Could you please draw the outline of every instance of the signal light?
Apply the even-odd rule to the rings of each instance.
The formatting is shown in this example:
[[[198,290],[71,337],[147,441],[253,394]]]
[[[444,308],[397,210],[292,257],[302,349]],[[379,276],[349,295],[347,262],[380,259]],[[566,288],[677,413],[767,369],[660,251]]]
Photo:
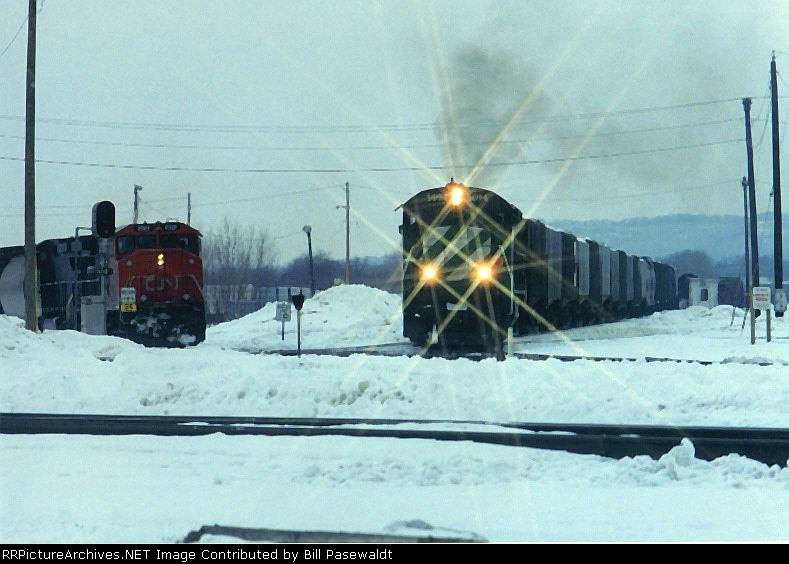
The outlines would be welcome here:
[[[109,201],[102,201],[95,204],[92,209],[92,228],[94,235],[103,238],[108,238],[113,236],[115,232],[115,208],[113,203]]]
[[[433,283],[437,281],[439,276],[439,270],[437,266],[431,263],[422,266],[420,272],[420,277],[421,281],[427,284]]]

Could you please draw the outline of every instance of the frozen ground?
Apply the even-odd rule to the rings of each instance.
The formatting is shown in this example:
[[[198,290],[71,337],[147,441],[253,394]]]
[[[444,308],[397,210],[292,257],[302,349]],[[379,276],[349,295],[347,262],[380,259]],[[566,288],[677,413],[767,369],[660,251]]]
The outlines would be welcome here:
[[[531,449],[420,440],[209,436],[197,438],[129,437],[1,436],[0,542],[175,542],[205,524],[251,527],[456,536],[458,531],[496,541],[555,540],[788,540],[789,470],[771,467],[733,455],[709,463],[696,459],[688,442],[656,461],[645,457],[618,460]],[[408,528],[406,522],[429,524],[434,530]]]
[[[448,529],[472,532],[492,540],[789,540],[787,469],[771,468],[735,455],[709,463],[693,458],[691,445],[680,447],[658,462],[643,458],[616,461],[590,456],[466,443],[444,443],[422,440],[214,436],[194,438],[45,436],[0,436],[0,541],[176,541],[203,524],[406,533],[401,523],[421,520],[444,532]],[[556,334],[520,338],[519,350],[600,356],[653,356],[723,360],[715,365],[633,362],[481,361],[406,358],[255,355],[238,351],[282,348],[272,307],[209,330],[207,342],[189,349],[148,349],[124,340],[65,331],[35,335],[23,330],[21,320],[0,315],[0,412],[364,417],[789,427],[789,344],[786,317],[774,325],[775,342],[751,346],[738,318],[730,325],[732,308],[693,309],[568,332],[574,344],[563,343]],[[331,289],[306,302],[304,319],[305,347],[343,346],[400,340],[399,297],[362,286]],[[286,333],[286,347],[294,348],[293,332]],[[753,364],[768,358],[772,366]]]

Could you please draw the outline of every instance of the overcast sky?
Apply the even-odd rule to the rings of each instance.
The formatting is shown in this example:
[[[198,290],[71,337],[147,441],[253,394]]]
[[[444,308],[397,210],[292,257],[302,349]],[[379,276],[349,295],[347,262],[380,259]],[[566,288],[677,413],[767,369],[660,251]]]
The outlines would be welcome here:
[[[312,224],[315,249],[340,257],[344,247],[344,182],[351,182],[353,255],[381,255],[399,245],[395,207],[419,190],[445,184],[451,175],[497,191],[530,215],[548,220],[615,219],[676,213],[741,213],[740,179],[746,168],[741,96],[753,96],[754,142],[757,148],[757,201],[763,214],[772,182],[768,99],[770,51],[778,50],[779,92],[789,98],[789,3],[783,0],[750,2],[719,1],[470,1],[248,2],[46,0],[38,16],[37,105],[37,159],[37,169],[37,239],[68,236],[76,225],[89,224],[91,204],[104,198],[116,202],[119,223],[131,221],[133,184],[143,185],[141,219],[186,218],[186,194],[193,193],[193,226],[208,232],[227,215],[239,223],[264,225],[285,262],[306,249],[302,225]],[[0,246],[23,243],[25,27],[0,60]],[[0,53],[26,19],[26,0],[0,0]],[[782,99],[781,124],[789,114]],[[675,105],[681,108],[629,112]]]

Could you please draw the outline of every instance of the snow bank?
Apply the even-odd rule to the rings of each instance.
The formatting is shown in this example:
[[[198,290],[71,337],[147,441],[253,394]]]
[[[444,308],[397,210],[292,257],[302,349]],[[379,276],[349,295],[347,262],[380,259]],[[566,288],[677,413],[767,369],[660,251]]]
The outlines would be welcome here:
[[[305,300],[301,322],[302,349],[320,348],[401,342],[405,341],[402,331],[401,297],[387,292],[361,285],[340,285],[318,293],[313,298]],[[208,329],[206,341],[203,346],[216,346],[239,350],[275,350],[296,348],[296,310],[292,308],[292,321],[285,323],[285,340],[281,338],[281,322],[275,321],[276,303],[272,302],[260,310],[237,320],[222,323]]]
[[[786,339],[787,317],[776,322],[775,341],[752,347],[735,322],[731,326],[731,308],[691,308],[605,326],[583,328],[567,333],[586,337],[569,345],[556,341],[559,335],[538,335],[520,343],[521,350],[602,356],[664,356],[678,358],[717,357],[724,362],[710,366],[672,363],[508,360],[503,362],[363,356],[339,357],[257,355],[226,349],[279,349],[273,305],[242,319],[210,329],[208,342],[188,349],[148,349],[120,338],[91,336],[69,331],[51,331],[37,335],[24,331],[21,320],[0,315],[0,411],[25,412],[208,415],[370,417],[651,424],[789,426],[789,384],[786,377],[789,352]],[[341,286],[322,292],[306,302],[304,318],[305,348],[359,344],[395,340],[401,331],[399,296],[362,286]],[[767,367],[754,364],[765,359],[775,363]]]
[[[148,349],[121,339],[83,335],[72,332],[48,332],[37,336],[25,331],[19,323],[0,318],[0,411],[19,412],[359,417],[462,419],[497,421],[534,421],[666,424],[788,426],[789,393],[785,367],[731,364],[706,367],[701,364],[533,361],[510,359],[504,362],[387,357],[356,355],[346,358],[306,355],[301,358],[251,354],[201,346],[189,349]]]
[[[742,330],[743,310],[727,306],[719,306],[710,309],[695,306],[686,309],[659,312],[647,317],[608,324],[571,329],[559,334],[543,334],[526,336],[516,340],[516,351],[523,352],[592,356],[657,357],[750,363],[773,362],[785,365],[789,364],[789,317],[772,318],[772,343],[766,343],[766,315],[757,318],[757,344],[750,345],[750,319]]]

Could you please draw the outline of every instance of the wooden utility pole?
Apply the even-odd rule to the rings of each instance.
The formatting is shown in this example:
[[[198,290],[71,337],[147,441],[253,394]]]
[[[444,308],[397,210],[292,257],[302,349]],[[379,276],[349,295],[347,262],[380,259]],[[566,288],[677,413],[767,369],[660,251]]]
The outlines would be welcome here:
[[[350,285],[350,215],[349,192],[349,182],[345,182],[345,186],[346,202],[345,206],[346,216],[346,250],[345,273],[345,283]]]
[[[188,192],[187,203],[187,225],[191,225],[191,192]]]
[[[134,184],[134,193],[133,216],[133,224],[138,224],[139,200],[138,192],[143,190],[141,186]]]
[[[28,31],[27,61],[26,76],[26,126],[25,149],[25,242],[24,246],[25,254],[25,276],[24,283],[26,328],[31,331],[37,331],[37,272],[36,249],[35,220],[35,81],[36,59],[36,0],[29,0]]]
[[[774,266],[776,295],[783,287],[782,228],[782,211],[780,177],[779,130],[779,116],[777,82],[777,72],[775,56],[775,52],[773,52],[771,64],[771,92],[772,114],[773,187],[774,205]],[[777,308],[775,312],[776,317],[783,317],[784,311]]]
[[[750,272],[750,261],[749,238],[749,222],[748,199],[748,185],[747,178],[743,176],[742,181],[744,208],[744,220],[745,262],[745,272],[746,310],[749,306],[751,289]]]
[[[742,101],[745,115],[746,143],[748,173],[749,203],[751,250],[751,258],[752,266],[751,271],[752,283],[752,287],[756,287],[760,285],[759,259],[757,229],[757,215],[756,204],[752,138],[750,114],[751,102],[751,98],[744,98]]]

